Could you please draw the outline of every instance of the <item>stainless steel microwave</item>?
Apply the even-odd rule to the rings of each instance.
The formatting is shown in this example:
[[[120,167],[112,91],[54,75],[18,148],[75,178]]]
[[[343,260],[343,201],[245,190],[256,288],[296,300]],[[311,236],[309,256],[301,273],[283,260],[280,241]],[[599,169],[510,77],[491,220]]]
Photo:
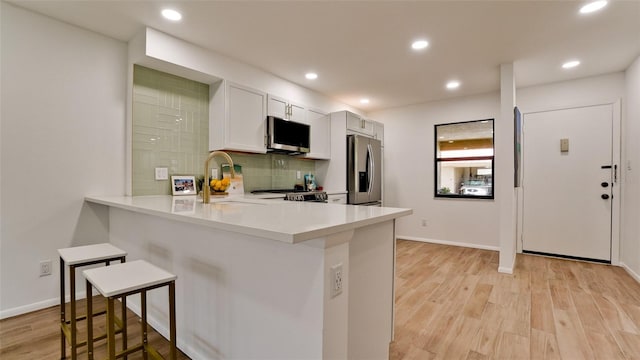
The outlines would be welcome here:
[[[300,153],[308,153],[310,150],[310,125],[296,122],[272,116],[268,116],[267,119],[268,139],[267,144],[267,148],[272,151],[276,151]]]

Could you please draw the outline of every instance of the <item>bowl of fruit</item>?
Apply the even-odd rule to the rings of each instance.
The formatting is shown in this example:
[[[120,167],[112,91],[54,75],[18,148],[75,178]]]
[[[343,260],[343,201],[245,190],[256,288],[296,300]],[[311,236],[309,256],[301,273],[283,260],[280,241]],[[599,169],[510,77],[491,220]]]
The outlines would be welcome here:
[[[227,177],[223,179],[211,179],[210,184],[211,195],[225,195],[229,194],[226,191],[230,185],[230,181]]]

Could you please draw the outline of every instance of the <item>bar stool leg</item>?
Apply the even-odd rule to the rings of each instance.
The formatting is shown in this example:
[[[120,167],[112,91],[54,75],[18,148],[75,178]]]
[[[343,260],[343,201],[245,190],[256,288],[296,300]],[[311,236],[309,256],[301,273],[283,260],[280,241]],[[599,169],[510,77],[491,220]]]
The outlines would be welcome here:
[[[175,302],[175,281],[172,281],[169,285],[169,296],[170,328],[170,360],[176,360],[177,356],[176,341],[176,325]]]
[[[61,325],[60,329],[61,335],[61,359],[66,359],[66,337],[64,331],[64,327],[66,323],[66,317],[65,310],[66,312],[65,298],[65,264],[64,260],[60,256],[60,268],[59,272],[60,284],[60,317]]]
[[[76,319],[77,315],[76,310],[76,299],[75,288],[76,290],[75,281],[75,266],[69,266],[70,284],[70,307],[71,317],[70,321],[71,327],[71,354],[72,360],[77,360],[77,326]]]
[[[127,313],[126,300],[126,296],[121,297],[121,310],[122,316],[121,314],[122,326],[121,330],[123,349],[127,349]],[[128,359],[128,355],[124,355],[124,360]]]
[[[86,281],[87,316],[87,352],[88,360],[94,360],[93,353],[93,318],[92,313],[93,315],[92,292],[92,286],[90,282]]]
[[[107,302],[107,333],[108,355],[108,359],[116,359],[115,336],[115,327],[114,320],[115,316],[114,311],[114,297],[108,297]]]
[[[143,359],[148,360],[148,353],[147,349],[148,345],[147,329],[148,331],[147,320],[147,307],[146,290],[142,290],[140,294],[141,298],[141,310],[142,316],[141,327],[142,333],[143,339],[142,337],[143,347]]]

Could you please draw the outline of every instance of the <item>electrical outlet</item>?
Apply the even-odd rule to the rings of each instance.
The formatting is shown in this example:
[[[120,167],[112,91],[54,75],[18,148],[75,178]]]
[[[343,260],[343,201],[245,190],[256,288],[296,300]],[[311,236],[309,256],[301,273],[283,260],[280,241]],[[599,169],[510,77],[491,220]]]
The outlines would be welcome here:
[[[51,275],[52,271],[52,261],[50,260],[44,260],[40,262],[40,269],[39,274],[41,277]]]
[[[301,171],[297,171],[296,173],[296,177],[297,179],[301,179]]]
[[[343,271],[342,262],[331,267],[331,296],[332,298],[342,293],[343,285]]]
[[[422,219],[421,225],[424,227],[427,227],[428,225],[428,224],[426,219]]]

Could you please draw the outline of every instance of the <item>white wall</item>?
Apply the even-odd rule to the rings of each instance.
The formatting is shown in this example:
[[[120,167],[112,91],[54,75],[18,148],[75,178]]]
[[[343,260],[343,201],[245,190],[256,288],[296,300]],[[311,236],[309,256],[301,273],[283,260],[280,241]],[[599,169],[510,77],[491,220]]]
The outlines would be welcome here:
[[[53,304],[57,301],[59,280],[57,248],[106,241],[104,209],[83,204],[83,197],[88,194],[123,194],[125,184],[125,140],[126,44],[33,13],[1,2],[1,76],[2,98],[1,121],[1,182],[0,285],[0,317],[5,317]],[[39,262],[46,259],[53,260],[53,276],[39,277]]]
[[[626,115],[626,121],[623,125],[623,141],[626,145],[623,149],[622,173],[625,186],[623,190],[622,202],[621,261],[627,269],[635,276],[636,280],[640,281],[640,176],[639,172],[640,168],[640,129],[640,56],[635,61],[627,70],[625,75],[626,91],[626,100],[623,104],[623,111]]]
[[[522,113],[588,105],[608,103],[614,103],[615,101],[624,97],[624,73],[620,72],[611,74],[549,84],[517,89],[517,105]]]
[[[370,118],[385,123],[385,151],[384,155],[385,167],[385,206],[413,208],[413,215],[398,219],[396,231],[399,238],[434,240],[497,250],[499,246],[498,231],[498,205],[495,200],[473,199],[434,199],[434,125],[437,124],[493,118],[497,120],[500,110],[500,98],[497,93],[434,102],[380,111],[369,114]],[[421,225],[422,219],[427,219],[427,227]]]

